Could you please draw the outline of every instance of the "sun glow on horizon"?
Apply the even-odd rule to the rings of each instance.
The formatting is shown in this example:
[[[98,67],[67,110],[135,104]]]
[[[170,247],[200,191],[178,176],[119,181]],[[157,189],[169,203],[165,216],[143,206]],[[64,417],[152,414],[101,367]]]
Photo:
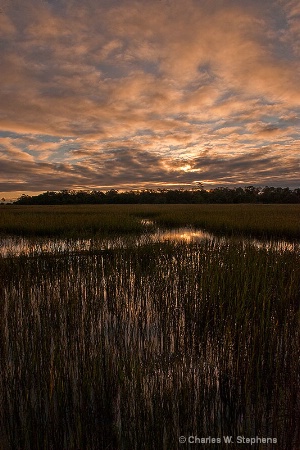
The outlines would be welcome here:
[[[193,186],[201,172],[201,182],[212,185],[267,185],[299,187],[300,173],[299,165],[300,105],[299,79],[300,73],[299,44],[300,15],[295,1],[280,2],[255,0],[241,2],[237,0],[198,2],[194,0],[146,1],[125,0],[90,2],[84,6],[79,0],[72,1],[72,9],[63,0],[37,2],[29,0],[24,5],[14,9],[13,3],[6,2],[0,13],[1,60],[0,125],[0,190],[15,199],[17,192],[28,193],[76,188],[105,189],[108,185],[118,190],[127,185],[131,188],[175,186]]]

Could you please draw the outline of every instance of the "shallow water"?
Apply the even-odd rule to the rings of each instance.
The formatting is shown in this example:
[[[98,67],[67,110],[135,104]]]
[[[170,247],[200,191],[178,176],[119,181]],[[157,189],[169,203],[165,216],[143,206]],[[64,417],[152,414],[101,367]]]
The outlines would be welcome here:
[[[270,240],[249,238],[218,236],[201,229],[195,229],[191,227],[183,227],[171,229],[162,229],[158,228],[155,232],[149,233],[149,232],[139,236],[135,235],[100,238],[102,237],[84,239],[82,238],[75,239],[67,238],[32,238],[13,236],[8,236],[0,238],[0,256],[5,257],[9,256],[32,255],[38,255],[44,253],[71,253],[85,252],[97,250],[104,250],[116,248],[123,248],[134,245],[140,246],[151,243],[171,241],[174,242],[198,242],[206,240],[214,240],[221,243],[227,242],[242,242],[246,245],[251,244],[257,248],[271,248],[278,251],[290,251],[300,249],[300,243],[296,241],[290,242],[283,240]],[[151,221],[143,220],[145,226],[149,225]]]
[[[299,252],[289,252],[300,245],[281,241],[266,241],[221,237],[187,227],[123,237],[100,239],[31,239],[11,237],[0,241],[3,255],[30,255],[24,258],[1,258],[1,310],[0,333],[2,341],[2,352],[0,377],[1,401],[0,427],[9,445],[0,439],[0,447],[9,450],[32,450],[40,448],[86,449],[111,448],[126,450],[178,448],[178,436],[196,431],[201,436],[243,435],[248,436],[272,436],[278,438],[280,450],[297,450],[299,399],[297,387],[299,353],[298,308],[299,286],[298,282]],[[144,244],[163,241],[182,242],[187,245],[148,246],[143,248]],[[100,252],[110,248],[119,248],[127,251]],[[56,253],[59,257],[38,257],[44,254]],[[252,251],[261,247],[270,251]]]

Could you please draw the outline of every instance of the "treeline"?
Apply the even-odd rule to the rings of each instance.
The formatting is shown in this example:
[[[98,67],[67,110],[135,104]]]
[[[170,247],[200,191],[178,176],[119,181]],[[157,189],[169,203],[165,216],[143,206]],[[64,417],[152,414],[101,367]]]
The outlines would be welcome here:
[[[165,189],[159,189],[155,190],[151,189],[137,190],[122,192],[113,189],[106,192],[95,190],[92,191],[78,190],[48,191],[35,196],[31,196],[23,194],[14,204],[23,205],[49,205],[72,204],[177,204],[226,203],[230,204],[243,203],[300,203],[300,189],[295,189],[276,187],[267,187],[262,188],[251,186],[231,188],[225,187],[219,187],[209,190],[201,188],[186,190],[188,189],[177,189],[173,190]]]

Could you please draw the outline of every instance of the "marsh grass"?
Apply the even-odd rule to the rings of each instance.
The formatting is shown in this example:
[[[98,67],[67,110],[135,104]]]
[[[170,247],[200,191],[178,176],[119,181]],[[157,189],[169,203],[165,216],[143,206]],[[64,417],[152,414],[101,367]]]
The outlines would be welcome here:
[[[0,224],[0,233],[39,236],[61,236],[70,237],[104,235],[126,233],[141,233],[147,231],[153,231],[155,225],[161,227],[171,227],[191,226],[229,235],[238,234],[265,237],[283,237],[292,239],[300,237],[300,205],[253,205],[246,204],[242,205],[108,205],[20,206],[14,205],[1,207]],[[145,227],[142,222],[143,218],[155,221],[154,225]]]
[[[68,237],[87,236],[92,236],[98,233],[104,234],[123,233],[135,233],[143,231],[143,227],[140,221],[127,213],[127,211],[117,208],[113,210],[102,207],[80,205],[82,206],[37,206],[26,208],[18,206],[5,207],[1,208],[0,229],[3,233],[32,236],[64,236]]]
[[[198,243],[159,243],[79,255],[70,253],[0,258],[0,335],[1,363],[0,448],[4,450],[67,449],[97,450],[106,449],[138,450],[145,449],[177,449],[179,435],[215,436],[234,435],[277,437],[279,450],[298,450],[300,441],[299,346],[300,255],[295,251],[280,252],[248,245],[205,241]],[[256,450],[264,447],[253,445]]]

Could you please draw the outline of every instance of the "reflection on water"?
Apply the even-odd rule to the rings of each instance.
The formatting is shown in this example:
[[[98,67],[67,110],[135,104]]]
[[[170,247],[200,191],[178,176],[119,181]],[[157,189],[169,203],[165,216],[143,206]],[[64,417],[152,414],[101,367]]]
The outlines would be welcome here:
[[[200,229],[196,229],[189,227],[182,227],[174,229],[158,229],[152,233],[147,233],[139,236],[133,235],[124,237],[120,236],[100,238],[102,237],[85,239],[43,238],[30,238],[10,236],[0,238],[0,256],[5,257],[9,256],[32,255],[38,255],[44,253],[53,253],[86,252],[98,250],[105,250],[115,248],[122,248],[134,245],[140,246],[154,242],[174,241],[175,242],[199,242],[205,240],[214,240],[220,243],[236,241],[241,241],[248,245],[249,243],[258,248],[272,249],[279,251],[290,251],[300,248],[299,242],[290,242],[283,240],[262,240],[251,238],[238,238],[221,236],[221,237]],[[146,220],[141,221],[146,226],[154,222]]]
[[[191,228],[185,227],[171,230],[158,230],[153,236],[154,240],[164,241],[168,240],[175,241],[184,241],[188,242],[192,241],[211,240],[216,237],[212,234],[202,230],[198,230]]]
[[[280,450],[298,450],[299,420],[299,350],[298,309],[299,287],[296,268],[300,266],[298,253],[253,252],[245,240],[245,245],[230,245],[231,239],[215,237],[199,230],[183,228],[176,230],[159,230],[150,235],[119,238],[75,240],[10,238],[2,241],[2,253],[38,255],[45,252],[47,257],[0,258],[1,317],[0,428],[4,437],[0,436],[0,447],[15,450],[32,450],[40,448],[69,450],[79,448],[90,450],[105,448],[120,450],[178,449],[178,436],[197,432],[199,436],[221,436],[225,435],[268,436],[278,439]],[[145,249],[142,244],[164,241],[200,242],[194,245],[150,246]],[[88,252],[97,249],[120,248],[132,245],[126,252]],[[253,240],[253,245],[266,247],[272,244]],[[63,257],[48,257],[46,252],[59,252]],[[277,243],[278,248],[286,249],[291,244]],[[87,253],[81,258],[74,251]]]

